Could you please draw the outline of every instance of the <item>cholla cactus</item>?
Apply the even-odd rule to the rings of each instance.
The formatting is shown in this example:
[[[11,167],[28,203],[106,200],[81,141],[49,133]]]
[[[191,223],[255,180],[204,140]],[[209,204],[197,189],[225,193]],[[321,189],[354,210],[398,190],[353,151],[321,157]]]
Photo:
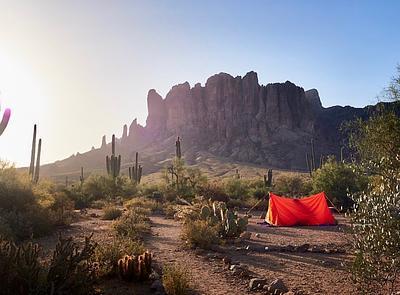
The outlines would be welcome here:
[[[11,115],[11,110],[8,108],[6,108],[3,115],[2,119],[0,123],[0,134],[1,136],[7,126]],[[1,104],[0,106],[0,112],[1,110]]]

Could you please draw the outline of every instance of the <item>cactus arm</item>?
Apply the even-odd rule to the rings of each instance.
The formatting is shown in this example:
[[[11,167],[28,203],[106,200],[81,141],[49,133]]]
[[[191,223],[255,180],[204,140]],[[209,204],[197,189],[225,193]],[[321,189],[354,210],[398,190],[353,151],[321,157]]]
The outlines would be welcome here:
[[[40,163],[41,151],[41,147],[42,141],[43,140],[39,139],[38,146],[38,151],[36,165],[34,181],[36,183],[38,183],[39,179],[40,169]]]
[[[32,143],[31,152],[31,159],[29,171],[29,176],[30,174],[33,178],[34,170],[35,161],[36,145],[36,138],[37,130],[37,126],[35,123],[34,127]]]

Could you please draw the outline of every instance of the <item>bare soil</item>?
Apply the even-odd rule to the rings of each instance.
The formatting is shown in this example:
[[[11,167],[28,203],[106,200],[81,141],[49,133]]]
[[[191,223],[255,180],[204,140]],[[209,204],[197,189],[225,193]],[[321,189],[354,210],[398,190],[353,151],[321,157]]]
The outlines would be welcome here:
[[[251,238],[234,244],[227,244],[218,248],[218,252],[186,249],[180,237],[181,229],[181,223],[161,216],[151,216],[152,226],[152,234],[145,238],[145,245],[154,253],[156,266],[177,263],[186,269],[191,278],[194,294],[220,295],[225,294],[263,294],[249,291],[247,286],[250,279],[232,275],[221,258],[228,257],[235,263],[248,267],[250,276],[266,278],[269,283],[280,277],[291,291],[301,294],[355,294],[346,265],[351,260],[350,247],[350,235],[346,233],[347,227],[346,220],[340,216],[336,216],[339,222],[339,226],[307,227],[270,227],[259,223],[256,212],[250,220],[248,230],[251,234]],[[101,210],[90,209],[87,214],[82,214],[80,220],[68,227],[59,229],[63,236],[71,236],[81,242],[93,232],[93,240],[99,243],[107,243],[113,239],[113,232],[110,226],[112,222],[100,219]],[[150,294],[150,283],[141,284],[135,283],[128,284],[115,279],[101,280],[97,287],[99,291],[105,294]],[[347,250],[347,253],[298,253],[274,251],[268,252],[251,250],[274,246],[300,245],[307,244]],[[58,232],[53,235],[36,240],[43,248],[42,255],[43,261],[49,261],[51,252],[55,247],[58,237]]]

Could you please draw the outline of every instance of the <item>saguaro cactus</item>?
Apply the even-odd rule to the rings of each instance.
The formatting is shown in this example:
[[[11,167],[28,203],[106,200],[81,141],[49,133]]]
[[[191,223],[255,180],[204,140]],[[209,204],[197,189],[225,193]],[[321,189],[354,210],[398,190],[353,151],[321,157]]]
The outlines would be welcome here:
[[[37,126],[35,123],[33,133],[33,137],[31,151],[31,159],[30,164],[29,175],[31,175],[31,177],[34,173],[35,157],[36,147],[36,138],[37,130]]]
[[[142,166],[138,164],[138,152],[136,152],[135,159],[135,164],[133,167],[129,167],[128,170],[129,174],[129,178],[136,184],[139,184],[141,180],[142,174]]]
[[[84,179],[84,169],[85,168],[81,167],[81,173],[80,177],[81,187],[83,185]]]
[[[239,170],[237,168],[235,172],[235,176],[237,179],[241,179],[240,178]]]
[[[273,173],[272,169],[268,169],[267,175],[264,175],[264,186],[267,187],[271,187],[272,185],[272,173]]]
[[[179,135],[176,142],[176,157],[179,159],[181,159],[181,143]]]
[[[36,161],[36,165],[35,170],[33,182],[36,183],[38,183],[39,179],[40,168],[40,164],[41,150],[42,139],[39,139],[38,146],[38,152]]]
[[[312,174],[316,169],[317,171],[317,166],[315,160],[315,156],[314,141],[315,140],[311,139],[311,152],[310,154],[306,153],[306,160],[307,168],[309,172],[310,176],[312,176]]]
[[[31,152],[31,159],[30,163],[29,174],[33,183],[37,183],[39,179],[40,165],[41,149],[41,145],[42,141],[43,140],[39,139],[38,147],[38,151],[36,159],[36,168],[35,166],[36,146],[37,127],[36,123],[34,126],[32,143]]]
[[[3,115],[2,119],[0,123],[0,134],[1,136],[7,126],[11,115],[11,110],[8,108],[6,108]],[[1,104],[0,106],[0,112],[1,110]]]
[[[121,164],[121,155],[115,156],[115,135],[112,135],[112,152],[111,156],[106,156],[106,166],[108,175],[112,176],[114,179],[119,176]]]

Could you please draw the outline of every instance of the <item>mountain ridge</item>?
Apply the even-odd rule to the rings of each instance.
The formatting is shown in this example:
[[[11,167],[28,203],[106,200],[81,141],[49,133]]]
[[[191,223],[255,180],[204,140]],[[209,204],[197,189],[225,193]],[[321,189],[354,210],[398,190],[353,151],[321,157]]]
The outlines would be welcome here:
[[[190,164],[195,164],[199,153],[204,152],[233,161],[249,163],[267,167],[296,170],[306,170],[305,154],[310,152],[310,141],[314,139],[316,158],[330,154],[338,155],[343,137],[338,130],[341,123],[356,117],[366,117],[373,106],[361,108],[335,106],[323,108],[317,88],[306,90],[289,81],[259,85],[257,73],[250,71],[246,75],[234,77],[226,73],[220,73],[209,77],[204,85],[197,83],[192,87],[186,82],[173,86],[163,99],[155,89],[150,89],[147,96],[148,114],[145,126],[140,125],[135,118],[129,126],[124,125],[122,135],[117,141],[117,153],[122,155],[122,173],[132,161],[135,152],[139,151],[144,167],[144,174],[154,172],[163,167],[165,160],[173,157],[175,137],[180,136],[183,141],[183,149],[185,160]],[[44,166],[42,170],[44,175],[70,173],[82,166],[89,171],[104,171],[105,155],[110,153],[109,143],[103,135],[101,147]]]

